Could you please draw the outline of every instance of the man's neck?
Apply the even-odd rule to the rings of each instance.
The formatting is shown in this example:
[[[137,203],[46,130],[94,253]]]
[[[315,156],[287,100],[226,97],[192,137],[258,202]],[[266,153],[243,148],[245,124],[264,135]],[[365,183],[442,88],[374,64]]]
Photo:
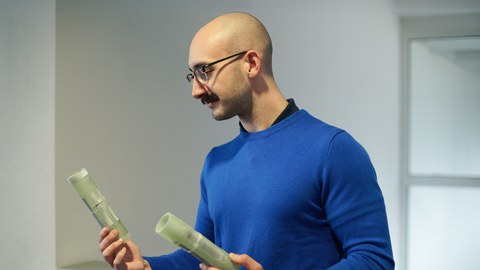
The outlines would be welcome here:
[[[244,129],[248,132],[256,132],[264,130],[270,127],[286,107],[288,104],[287,100],[281,95],[278,95],[272,99],[269,99],[270,102],[254,102],[252,112],[248,117],[239,115],[240,121]]]
[[[284,110],[281,113],[275,120],[272,124],[271,126],[275,125],[279,123],[290,116],[291,115],[298,111],[299,111],[299,109],[292,98],[288,99],[287,100],[288,104]],[[240,121],[239,124],[239,125],[242,132],[248,133],[248,132],[244,127]]]

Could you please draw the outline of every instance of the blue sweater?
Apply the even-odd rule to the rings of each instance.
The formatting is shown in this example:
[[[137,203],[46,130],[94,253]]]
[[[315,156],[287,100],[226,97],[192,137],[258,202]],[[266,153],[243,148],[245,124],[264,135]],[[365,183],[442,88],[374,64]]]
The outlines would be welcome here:
[[[300,110],[279,123],[263,131],[252,133],[242,132],[231,142],[212,149],[205,161],[201,179],[201,196],[195,228],[228,252],[248,254],[262,265],[265,270],[296,269],[394,269],[394,264],[383,197],[377,182],[375,171],[365,150],[346,132],[314,118],[304,110]],[[182,249],[171,254],[157,257],[146,257],[153,269],[163,270],[180,269],[198,269],[199,262]]]

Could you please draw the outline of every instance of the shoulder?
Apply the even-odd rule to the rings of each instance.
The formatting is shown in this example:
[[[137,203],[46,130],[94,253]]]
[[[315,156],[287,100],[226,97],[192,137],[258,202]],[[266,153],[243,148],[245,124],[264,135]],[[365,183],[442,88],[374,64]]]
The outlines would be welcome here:
[[[367,152],[364,148],[350,133],[343,129],[329,124],[312,116],[306,111],[304,118],[299,125],[300,134],[304,134],[305,138],[304,139],[310,140],[312,147],[317,147],[322,151],[318,151],[325,154],[325,160],[329,163],[333,162],[335,165],[361,164],[370,166],[371,161]]]
[[[299,111],[298,120],[295,124],[295,134],[298,136],[311,137],[317,141],[330,142],[339,134],[347,132],[340,128],[325,122],[315,117],[309,113],[305,110]]]

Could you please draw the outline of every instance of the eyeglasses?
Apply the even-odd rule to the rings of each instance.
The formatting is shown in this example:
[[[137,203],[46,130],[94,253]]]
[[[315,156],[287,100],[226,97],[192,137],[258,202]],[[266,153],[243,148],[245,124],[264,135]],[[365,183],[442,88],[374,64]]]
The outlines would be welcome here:
[[[229,56],[213,62],[201,65],[195,67],[193,71],[191,69],[189,70],[193,72],[186,75],[188,82],[193,83],[195,77],[203,84],[207,83],[209,78],[208,74],[207,69],[208,68],[216,64],[229,59],[246,53],[248,51],[244,51]]]

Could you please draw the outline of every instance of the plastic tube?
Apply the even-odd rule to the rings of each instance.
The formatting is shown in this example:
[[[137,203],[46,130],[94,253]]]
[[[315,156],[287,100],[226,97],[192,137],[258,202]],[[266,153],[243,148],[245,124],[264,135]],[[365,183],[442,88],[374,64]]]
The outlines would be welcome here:
[[[120,219],[115,214],[105,199],[105,198],[98,189],[95,183],[88,174],[87,170],[84,168],[71,175],[68,179],[76,192],[84,202],[91,212],[101,227],[108,227],[110,230],[117,229],[119,233],[119,237],[125,241],[130,239],[130,234]]]
[[[156,226],[155,232],[169,241],[179,246],[189,253],[190,253],[205,264],[224,270],[238,270],[240,269],[239,265],[235,264],[230,260],[228,255],[224,250],[217,246],[208,239],[180,219],[168,212],[160,218]]]

